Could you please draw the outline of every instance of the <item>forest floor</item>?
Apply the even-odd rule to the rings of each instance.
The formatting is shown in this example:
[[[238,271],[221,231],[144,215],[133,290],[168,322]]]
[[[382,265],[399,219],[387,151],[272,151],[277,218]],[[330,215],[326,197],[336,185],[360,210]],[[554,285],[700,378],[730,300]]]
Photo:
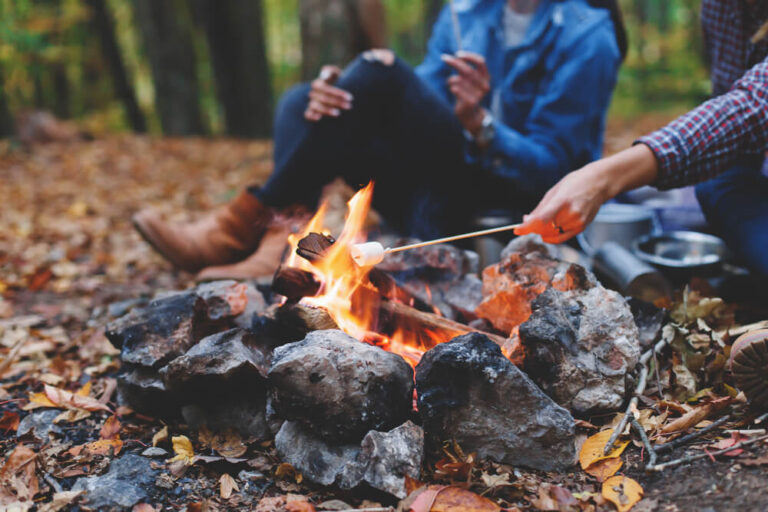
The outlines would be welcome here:
[[[115,406],[112,390],[119,360],[103,334],[105,324],[140,297],[149,297],[161,290],[183,289],[191,284],[191,276],[175,271],[136,236],[129,216],[139,207],[155,206],[177,218],[227,200],[243,185],[264,179],[271,170],[270,143],[225,140],[161,139],[123,135],[82,142],[45,144],[26,149],[0,144],[0,417],[0,511],[16,497],[33,499],[42,510],[68,509],[79,497],[67,492],[78,477],[102,474],[112,459],[141,453],[155,441],[173,456],[169,436],[190,435],[196,454],[205,451],[184,425],[164,423]],[[309,500],[316,506],[336,498],[356,507],[379,507],[362,496],[333,492],[296,481],[296,476],[281,469],[270,445],[244,441],[248,464],[193,465],[181,473],[166,463],[166,457],[155,459],[159,475],[141,510],[167,509],[176,510],[254,509],[263,511],[285,509],[286,502]],[[741,456],[723,459],[707,458],[651,475],[643,474],[642,448],[629,444],[622,472],[642,483],[646,496],[633,510],[768,510],[768,494],[764,493],[768,447],[748,447]],[[470,470],[471,488],[507,507],[515,505],[523,509],[614,510],[614,506],[600,498],[600,482],[577,468],[563,475],[521,471],[498,465],[478,465]],[[91,407],[55,424],[37,426],[59,431],[53,437],[16,436],[20,420],[24,419],[46,384],[60,389],[77,390],[94,402],[99,395],[111,411]],[[634,137],[631,125],[616,128],[613,143],[623,144]],[[456,474],[424,474],[427,482],[448,481]],[[678,451],[701,453],[701,445]],[[583,423],[583,437],[595,432]],[[288,506],[292,512],[305,508]]]

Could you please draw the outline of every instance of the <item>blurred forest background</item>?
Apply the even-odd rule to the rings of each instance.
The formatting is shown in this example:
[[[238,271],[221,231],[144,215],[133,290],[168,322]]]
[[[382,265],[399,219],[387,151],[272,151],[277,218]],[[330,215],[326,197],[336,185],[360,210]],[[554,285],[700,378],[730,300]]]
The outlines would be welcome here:
[[[13,134],[13,118],[30,109],[48,110],[61,119],[71,119],[92,133],[131,131],[171,135],[227,135],[243,137],[268,137],[271,130],[271,112],[276,99],[290,84],[314,76],[322,63],[343,64],[365,47],[387,45],[412,64],[420,62],[433,20],[443,4],[443,0],[0,0],[0,138]],[[611,118],[626,123],[652,112],[677,113],[705,99],[709,89],[698,16],[699,0],[620,0],[630,40],[630,52],[622,69],[611,109]]]

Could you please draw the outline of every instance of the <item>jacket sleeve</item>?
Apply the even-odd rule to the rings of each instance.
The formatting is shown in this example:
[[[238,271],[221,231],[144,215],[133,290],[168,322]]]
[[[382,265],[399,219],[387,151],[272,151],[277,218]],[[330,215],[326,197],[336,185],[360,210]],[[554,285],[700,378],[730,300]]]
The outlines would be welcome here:
[[[655,184],[658,188],[665,189],[691,184],[711,178],[725,170],[742,156],[759,154],[768,150],[768,58],[749,70],[742,78],[737,81],[729,92],[706,102],[692,111],[680,117],[665,127],[649,135],[640,138],[637,142],[647,144],[655,154],[659,164],[659,173]]]
[[[600,155],[605,115],[615,83],[620,60],[611,23],[601,23],[579,39],[559,56],[550,80],[542,86],[521,131],[495,120],[496,135],[490,147],[480,156],[483,166],[500,176],[514,181],[529,195],[540,197],[565,174]]]
[[[416,74],[442,99],[451,105],[453,101],[446,85],[446,81],[451,72],[449,67],[441,59],[441,54],[454,54],[457,50],[450,17],[450,11],[446,5],[441,11],[433,27],[423,62],[415,70]]]

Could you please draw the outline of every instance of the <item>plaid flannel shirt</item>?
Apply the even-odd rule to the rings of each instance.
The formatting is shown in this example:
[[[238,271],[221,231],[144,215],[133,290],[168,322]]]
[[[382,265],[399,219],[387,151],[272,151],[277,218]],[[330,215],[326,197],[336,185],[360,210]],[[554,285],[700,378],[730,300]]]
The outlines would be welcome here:
[[[701,14],[707,48],[712,67],[711,74],[715,97],[661,129],[637,140],[651,148],[659,162],[659,172],[655,186],[663,189],[683,186],[712,178],[732,165],[742,156],[763,154],[768,148],[768,48],[768,37],[752,45],[750,39],[768,18],[768,1],[758,0],[751,4],[745,0],[703,0]]]

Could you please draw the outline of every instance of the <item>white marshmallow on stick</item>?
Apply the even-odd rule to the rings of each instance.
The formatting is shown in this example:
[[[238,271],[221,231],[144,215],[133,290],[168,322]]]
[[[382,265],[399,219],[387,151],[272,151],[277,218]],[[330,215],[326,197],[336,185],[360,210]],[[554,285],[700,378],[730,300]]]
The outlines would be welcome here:
[[[513,230],[522,224],[513,224],[469,233],[442,238],[403,246],[385,249],[381,243],[377,242],[369,242],[353,245],[350,250],[350,256],[357,265],[362,267],[375,265],[382,262],[386,254],[408,250],[470,238],[488,235]]]

